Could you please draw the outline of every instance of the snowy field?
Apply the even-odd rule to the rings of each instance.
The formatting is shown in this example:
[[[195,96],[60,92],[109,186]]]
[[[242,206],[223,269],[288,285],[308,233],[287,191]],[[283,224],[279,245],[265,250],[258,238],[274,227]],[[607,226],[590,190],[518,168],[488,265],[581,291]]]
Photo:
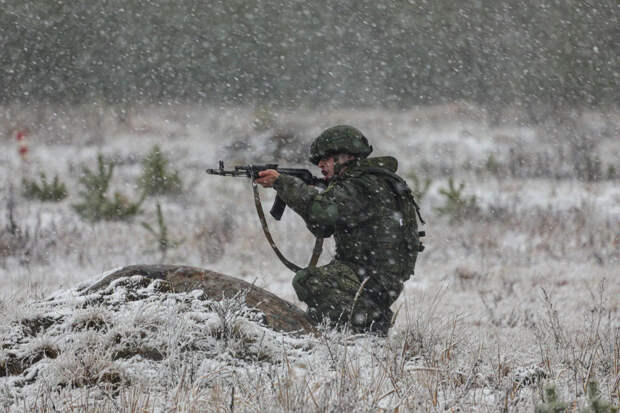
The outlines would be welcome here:
[[[546,402],[544,389],[554,384],[560,398],[575,409],[588,406],[587,384],[597,382],[603,400],[620,406],[620,113],[560,113],[552,120],[531,126],[520,113],[506,113],[502,124],[491,124],[483,110],[463,104],[405,110],[313,110],[281,111],[173,106],[128,108],[51,108],[4,107],[0,116],[0,281],[0,406],[8,411],[353,411],[384,412],[429,411],[530,411]],[[318,336],[295,336],[271,331],[240,302],[201,297],[200,293],[171,293],[138,279],[122,281],[89,302],[75,289],[101,277],[105,272],[125,265],[158,263],[163,259],[156,240],[140,223],[157,227],[156,202],[160,203],[171,240],[180,242],[169,249],[164,262],[202,267],[250,281],[302,307],[291,286],[292,273],[280,263],[264,240],[248,180],[205,175],[223,159],[226,164],[269,163],[319,170],[305,162],[308,143],[324,128],[343,123],[354,125],[363,131],[375,148],[372,156],[393,155],[400,161],[399,173],[422,192],[420,203],[426,224],[425,250],[419,257],[415,274],[392,309],[399,313],[387,339],[326,331]],[[141,197],[136,185],[144,157],[156,143],[182,178],[183,193],[144,200],[139,215],[128,221],[84,222],[72,208],[79,200],[82,167],[96,168],[98,154],[116,162],[110,195],[116,191],[132,202]],[[284,255],[297,264],[306,265],[314,242],[301,220],[287,209],[281,222],[270,221],[271,230]],[[37,179],[40,171],[65,182],[70,196],[57,203],[26,199],[22,194],[22,178]],[[473,205],[458,216],[441,214],[450,178]],[[20,158],[15,133],[26,128],[27,157]],[[265,209],[269,209],[275,194],[261,189]],[[320,262],[327,263],[333,255],[333,244],[329,241]]]

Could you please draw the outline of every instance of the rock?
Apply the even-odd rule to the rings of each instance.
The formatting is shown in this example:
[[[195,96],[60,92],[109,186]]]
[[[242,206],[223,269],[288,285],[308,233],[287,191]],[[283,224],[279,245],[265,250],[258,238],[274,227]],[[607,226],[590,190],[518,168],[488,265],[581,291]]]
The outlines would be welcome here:
[[[268,291],[236,278],[212,271],[195,267],[176,265],[134,265],[124,267],[109,274],[93,284],[84,288],[79,292],[84,296],[106,288],[114,281],[121,278],[138,275],[152,279],[164,280],[168,282],[174,292],[189,292],[195,290],[202,290],[207,297],[214,300],[233,297],[241,292],[245,292],[246,304],[250,307],[255,308],[263,313],[267,325],[276,331],[310,333],[314,331],[313,324],[304,312],[291,303],[276,296]]]

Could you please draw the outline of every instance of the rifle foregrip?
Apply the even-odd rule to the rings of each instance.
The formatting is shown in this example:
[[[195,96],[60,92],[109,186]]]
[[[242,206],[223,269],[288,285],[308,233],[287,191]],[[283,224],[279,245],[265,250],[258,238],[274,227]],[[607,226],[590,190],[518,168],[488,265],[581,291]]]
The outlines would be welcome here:
[[[286,205],[284,201],[283,201],[277,194],[273,204],[273,205],[270,211],[270,213],[273,217],[275,219],[279,221],[281,218],[286,207]]]

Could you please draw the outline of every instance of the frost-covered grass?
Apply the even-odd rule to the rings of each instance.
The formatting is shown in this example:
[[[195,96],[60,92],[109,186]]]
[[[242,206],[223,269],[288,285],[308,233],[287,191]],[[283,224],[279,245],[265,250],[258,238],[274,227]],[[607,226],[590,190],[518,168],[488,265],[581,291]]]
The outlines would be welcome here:
[[[546,384],[555,384],[562,399],[584,407],[586,383],[596,379],[606,399],[620,405],[620,281],[620,113],[575,113],[536,126],[519,124],[518,117],[491,127],[482,111],[462,104],[395,112],[376,110],[301,111],[272,113],[272,124],[296,136],[282,142],[269,130],[255,130],[253,111],[244,108],[222,109],[173,106],[132,108],[122,117],[118,108],[6,108],[1,123],[8,139],[0,140],[0,175],[2,215],[0,219],[0,313],[2,320],[0,359],[0,401],[7,410],[60,411],[351,411],[508,410],[531,411],[541,400]],[[278,262],[264,239],[253,207],[249,181],[205,175],[203,170],[223,159],[227,164],[277,161],[283,165],[303,166],[304,145],[325,127],[338,123],[356,124],[370,139],[377,155],[397,155],[402,175],[432,179],[421,204],[428,234],[414,276],[393,308],[399,315],[387,339],[326,331],[319,336],[303,337],[277,333],[261,324],[261,318],[238,301],[219,301],[192,293],[175,294],[145,282],[124,280],[90,301],[76,294],[75,286],[123,265],[160,262],[157,243],[139,222],[156,225],[156,199],[146,198],[141,215],[128,222],[83,222],[73,210],[81,165],[95,166],[97,152],[117,162],[112,187],[132,200],[140,197],[136,185],[144,156],[157,143],[183,179],[184,193],[159,199],[171,239],[183,241],[167,253],[167,262],[203,267],[247,280],[301,306],[290,284],[292,274]],[[313,241],[300,219],[287,210],[282,221],[269,223],[285,256],[302,265],[310,258]],[[20,194],[22,177],[35,178],[41,170],[66,182],[70,197],[56,204],[27,200]],[[449,178],[465,183],[464,194],[475,197],[479,210],[456,221],[436,213]],[[21,162],[12,133],[18,128],[30,129],[28,162]],[[334,253],[330,241],[320,262],[327,262]],[[274,194],[262,190],[265,208],[269,207]]]

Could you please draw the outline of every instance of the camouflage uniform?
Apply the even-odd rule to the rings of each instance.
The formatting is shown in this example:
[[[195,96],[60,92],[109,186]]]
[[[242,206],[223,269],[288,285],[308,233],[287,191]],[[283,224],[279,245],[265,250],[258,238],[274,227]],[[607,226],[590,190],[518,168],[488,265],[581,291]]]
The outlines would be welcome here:
[[[397,199],[394,187],[396,181],[404,182],[394,174],[397,168],[397,160],[391,157],[382,157],[350,161],[341,175],[337,173],[323,192],[291,176],[280,175],[273,185],[279,196],[297,213],[303,218],[311,232],[318,237],[334,236],[336,245],[336,258],[325,266],[308,268],[298,271],[293,281],[294,288],[300,300],[308,304],[308,312],[316,321],[327,316],[333,323],[344,324],[350,322],[355,331],[374,331],[385,334],[390,325],[392,314],[390,307],[402,291],[404,282],[412,275],[418,250],[417,225],[413,217],[413,228],[403,222],[402,206]],[[405,241],[407,237],[415,243],[413,247]],[[356,301],[356,295],[365,281],[364,285]]]

